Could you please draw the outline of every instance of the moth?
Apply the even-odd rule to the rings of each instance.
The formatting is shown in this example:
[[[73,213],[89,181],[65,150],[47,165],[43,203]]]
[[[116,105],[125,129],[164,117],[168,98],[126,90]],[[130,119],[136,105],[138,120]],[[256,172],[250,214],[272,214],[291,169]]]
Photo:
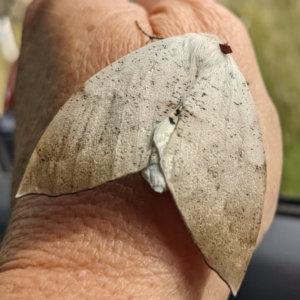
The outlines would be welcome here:
[[[113,63],[89,79],[65,104],[54,118],[40,140],[32,155],[17,193],[16,198],[32,193],[56,196],[91,189],[120,177],[141,171],[155,191],[161,192],[169,190],[194,241],[203,254],[207,263],[229,286],[233,294],[237,293],[254,250],[260,226],[266,186],[266,163],[261,131],[253,100],[246,81],[232,57],[219,47],[223,44],[215,34],[190,34],[163,39],[139,49]]]

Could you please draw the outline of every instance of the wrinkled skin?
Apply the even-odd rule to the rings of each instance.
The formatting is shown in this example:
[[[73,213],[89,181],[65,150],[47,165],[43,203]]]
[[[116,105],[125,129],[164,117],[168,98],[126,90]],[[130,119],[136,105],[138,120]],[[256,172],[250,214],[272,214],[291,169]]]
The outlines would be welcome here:
[[[26,196],[13,203],[13,216],[0,253],[0,299],[152,299],[227,299],[230,290],[215,273],[208,268],[185,227],[169,193],[158,194],[153,192],[138,173],[89,191],[53,198],[42,196]],[[37,0],[30,6],[25,19],[22,48],[17,79],[16,96],[17,106],[16,159],[13,190],[15,194],[31,154],[44,130],[58,110],[73,92],[87,79],[109,64],[128,53],[144,45],[148,40],[136,27],[134,23],[137,19],[146,32],[166,37],[192,32],[210,32],[229,42],[234,52],[233,56],[249,83],[261,124],[267,159],[267,193],[259,242],[269,227],[275,211],[280,181],[281,167],[281,142],[279,122],[275,109],[265,89],[248,35],[240,21],[225,9],[211,0],[139,1],[140,5],[121,0],[106,1],[102,0]]]

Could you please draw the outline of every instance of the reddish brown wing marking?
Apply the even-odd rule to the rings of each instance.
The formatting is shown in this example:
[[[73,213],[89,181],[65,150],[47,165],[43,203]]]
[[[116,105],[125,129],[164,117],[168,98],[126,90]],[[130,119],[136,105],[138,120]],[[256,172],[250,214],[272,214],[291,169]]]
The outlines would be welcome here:
[[[227,44],[229,43],[224,43],[226,44],[219,44],[220,46],[221,51],[225,54],[229,54],[234,52],[232,50],[231,47]]]

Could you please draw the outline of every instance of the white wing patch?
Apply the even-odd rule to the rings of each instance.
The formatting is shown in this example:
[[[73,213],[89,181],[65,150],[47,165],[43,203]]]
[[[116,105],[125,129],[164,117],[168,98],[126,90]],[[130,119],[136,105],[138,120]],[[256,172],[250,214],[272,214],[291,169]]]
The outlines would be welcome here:
[[[17,193],[16,198],[33,193],[55,196],[90,189],[120,177],[140,171],[155,191],[162,192],[169,189],[187,227],[209,266],[217,272],[229,286],[234,294],[238,291],[254,249],[260,226],[266,186],[266,170],[264,150],[260,128],[254,104],[247,83],[230,54],[231,48],[215,36],[207,34],[188,34],[162,40],[144,47],[118,60],[88,80],[65,104],[47,128],[32,155]]]
[[[155,192],[161,193],[168,190],[164,175],[161,166],[161,160],[163,157],[165,149],[175,129],[179,119],[182,108],[182,104],[180,104],[173,113],[160,123],[158,125],[155,130],[153,140],[154,146],[153,144],[152,153],[150,159],[149,164],[142,172],[143,177],[146,179]]]

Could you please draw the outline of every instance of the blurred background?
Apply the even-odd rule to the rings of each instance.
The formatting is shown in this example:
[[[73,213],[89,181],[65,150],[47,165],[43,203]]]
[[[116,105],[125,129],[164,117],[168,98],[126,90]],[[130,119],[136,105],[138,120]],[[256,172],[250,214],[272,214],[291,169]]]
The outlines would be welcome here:
[[[276,106],[280,117],[282,127],[284,148],[284,161],[281,194],[276,217],[269,232],[261,245],[254,255],[242,287],[237,299],[266,300],[300,300],[300,286],[298,282],[300,277],[300,115],[300,0],[221,0],[218,2],[227,7],[239,17],[248,29],[254,45],[257,57],[268,91]],[[9,199],[11,178],[13,162],[13,137],[15,126],[13,85],[16,72],[16,66],[15,62],[18,56],[22,29],[22,22],[26,8],[32,0],[0,0],[0,165],[0,241],[10,216]]]

